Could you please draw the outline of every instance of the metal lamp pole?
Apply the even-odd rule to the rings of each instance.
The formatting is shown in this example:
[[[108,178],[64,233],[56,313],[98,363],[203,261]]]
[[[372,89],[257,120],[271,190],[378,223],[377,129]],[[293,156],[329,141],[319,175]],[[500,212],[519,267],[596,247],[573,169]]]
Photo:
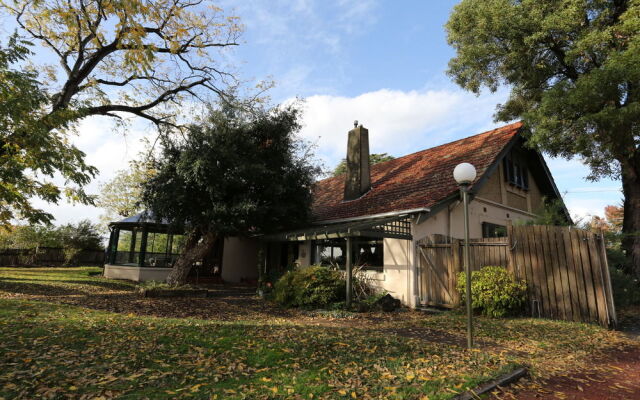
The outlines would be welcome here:
[[[453,172],[454,178],[459,185],[463,201],[464,225],[464,238],[463,259],[466,278],[466,287],[465,289],[466,295],[467,331],[467,345],[469,349],[473,348],[473,328],[472,305],[471,276],[471,267],[469,247],[469,210],[468,210],[470,186],[476,177],[476,171],[474,166],[468,163],[461,163],[455,167]]]
[[[464,263],[464,268],[466,276],[466,285],[465,289],[467,294],[466,299],[467,327],[467,345],[470,350],[473,346],[473,336],[472,303],[471,280],[470,254],[469,247],[469,214],[468,210],[469,196],[468,190],[469,188],[469,184],[461,184],[461,190],[463,201],[464,223],[464,247],[463,251]]]

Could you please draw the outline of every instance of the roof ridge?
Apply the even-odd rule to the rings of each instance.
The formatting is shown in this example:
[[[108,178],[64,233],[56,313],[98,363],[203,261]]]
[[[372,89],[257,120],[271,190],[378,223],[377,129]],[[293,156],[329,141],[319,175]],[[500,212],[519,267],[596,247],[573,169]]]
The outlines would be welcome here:
[[[523,123],[522,121],[517,121],[512,123],[495,128],[482,132],[469,136],[435,146],[420,150],[407,154],[382,162],[371,165],[371,169],[381,167],[388,163],[396,162],[405,158],[424,152],[436,149],[440,147],[452,145],[452,144],[463,141],[483,135],[493,133],[500,130],[514,129],[517,126],[518,129],[522,127]],[[345,175],[343,174],[328,177],[316,182],[316,183],[339,177]]]
[[[444,146],[448,146],[453,144],[483,135],[493,133],[500,130],[505,130],[510,127],[514,126],[512,129],[516,127],[513,125],[520,125],[518,128],[522,127],[522,121],[518,121],[513,123],[505,125],[492,129],[486,131],[462,138],[449,142],[410,153],[390,160],[375,164],[373,165],[382,165],[389,162],[402,159],[406,157],[412,156],[423,152],[436,149]]]

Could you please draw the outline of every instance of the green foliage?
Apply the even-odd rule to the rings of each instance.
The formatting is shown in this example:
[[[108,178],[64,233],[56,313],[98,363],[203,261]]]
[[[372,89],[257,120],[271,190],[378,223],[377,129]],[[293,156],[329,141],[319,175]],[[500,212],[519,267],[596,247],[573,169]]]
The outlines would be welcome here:
[[[527,220],[527,225],[543,225],[566,226],[572,225],[570,220],[567,217],[565,205],[561,199],[550,199],[543,198],[543,205],[539,209],[535,211],[536,217],[528,222]]]
[[[484,315],[492,317],[502,317],[510,315],[517,315],[522,309],[526,301],[526,283],[523,281],[517,281],[514,276],[504,268],[499,266],[485,266],[481,270],[472,272],[472,286],[471,290],[473,299],[472,305],[473,309],[479,311]],[[457,289],[460,292],[462,301],[466,301],[466,274],[462,272],[458,274]]]
[[[316,308],[325,308],[337,302],[344,301],[346,293],[346,284],[341,272],[321,266],[310,266],[312,267],[302,268],[287,272],[274,284],[273,300],[279,304],[289,307]]]
[[[128,170],[119,170],[114,177],[100,187],[100,193],[96,203],[97,206],[102,208],[106,212],[101,217],[101,221],[105,226],[110,222],[116,221],[136,214],[144,210],[141,203],[143,186],[146,181],[154,175],[155,171],[151,167],[148,162],[144,161],[145,156],[141,154],[143,161],[133,161],[129,163],[130,167]]]
[[[292,106],[261,111],[246,116],[235,109],[226,108],[220,111],[212,111],[207,121],[200,125],[193,125],[183,140],[163,140],[161,152],[152,161],[156,174],[145,182],[143,190],[143,203],[157,216],[185,226],[192,236],[213,233],[220,236],[257,234],[278,231],[307,222],[312,197],[311,190],[318,169],[310,163],[310,157],[303,144],[295,135],[299,129],[299,111]]]
[[[12,225],[0,230],[0,248],[5,249],[35,249],[41,247],[62,247],[62,242],[57,228],[50,225]]]
[[[38,198],[51,203],[56,203],[65,195],[69,201],[91,204],[94,198],[87,195],[82,188],[97,172],[96,168],[85,165],[85,154],[70,143],[71,139],[68,132],[71,122],[79,117],[75,112],[63,111],[47,114],[46,108],[50,106],[50,98],[41,86],[37,72],[24,68],[23,64],[31,54],[28,42],[21,42],[14,36],[9,39],[8,47],[0,47],[0,225],[8,225],[13,219],[23,219],[31,223],[50,223],[53,219],[52,215],[34,206],[33,200]],[[54,183],[53,178],[57,175],[61,176],[65,182],[62,187]]]
[[[58,230],[65,258],[65,265],[76,265],[76,259],[82,250],[103,250],[102,238],[98,227],[86,219],[75,224],[68,224],[61,226]]]
[[[62,248],[65,260],[65,265],[75,265],[77,257],[82,250],[103,250],[103,239],[97,226],[93,224],[88,220],[84,220],[74,224],[68,224],[57,227],[50,225],[23,225],[11,226],[0,232],[0,248],[15,249],[33,249],[37,252],[39,248],[43,247]]]
[[[369,155],[369,161],[370,165],[372,165],[394,159],[395,157],[391,156],[386,153],[374,153]],[[346,173],[346,159],[343,158],[340,162],[335,168],[332,173],[332,176],[337,176]]]
[[[635,305],[640,305],[640,280],[636,277],[623,271],[623,270],[611,266],[609,270],[610,270],[611,281],[614,299],[616,307],[625,307]]]
[[[531,143],[549,151],[552,155],[569,157],[577,155],[590,166],[593,176],[611,175],[618,178],[618,166],[611,160],[626,161],[635,154],[635,146],[628,146],[640,132],[637,122],[640,117],[640,98],[634,94],[640,78],[640,3],[623,1],[462,0],[454,9],[447,24],[448,41],[456,50],[456,56],[450,61],[448,73],[463,87],[478,94],[483,86],[495,91],[503,83],[511,88],[510,98],[498,108],[497,118],[506,121],[521,117],[531,129]]]

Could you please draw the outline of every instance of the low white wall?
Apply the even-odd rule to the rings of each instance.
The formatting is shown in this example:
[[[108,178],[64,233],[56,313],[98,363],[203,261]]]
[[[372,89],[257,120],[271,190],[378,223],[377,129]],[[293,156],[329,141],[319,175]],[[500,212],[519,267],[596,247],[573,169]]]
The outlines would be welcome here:
[[[224,242],[222,268],[221,276],[224,281],[229,282],[239,282],[244,279],[258,279],[258,243],[256,240],[236,237],[225,238]]]
[[[165,281],[171,270],[170,268],[159,268],[145,267],[129,266],[111,265],[107,264],[104,268],[104,277],[112,279],[118,279],[129,280],[138,282],[149,281]]]

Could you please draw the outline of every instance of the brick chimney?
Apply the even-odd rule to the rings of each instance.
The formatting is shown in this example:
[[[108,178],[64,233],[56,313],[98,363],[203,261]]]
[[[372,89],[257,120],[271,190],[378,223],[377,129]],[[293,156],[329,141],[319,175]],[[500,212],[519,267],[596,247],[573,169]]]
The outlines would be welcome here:
[[[369,141],[368,130],[355,120],[354,129],[349,131],[348,136],[347,156],[346,160],[347,166],[346,178],[344,196],[344,200],[353,200],[360,197],[370,190],[371,184],[369,158]]]

